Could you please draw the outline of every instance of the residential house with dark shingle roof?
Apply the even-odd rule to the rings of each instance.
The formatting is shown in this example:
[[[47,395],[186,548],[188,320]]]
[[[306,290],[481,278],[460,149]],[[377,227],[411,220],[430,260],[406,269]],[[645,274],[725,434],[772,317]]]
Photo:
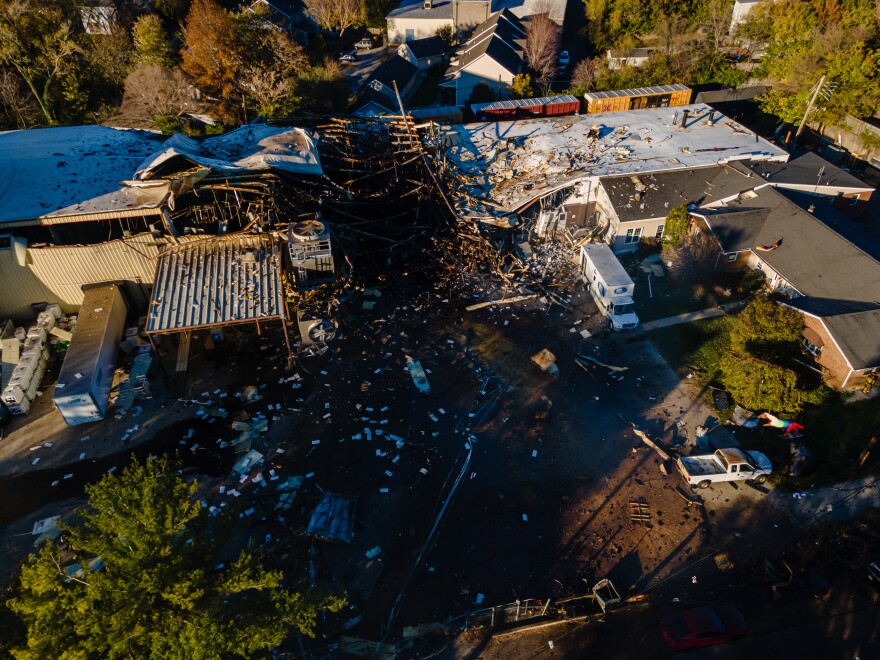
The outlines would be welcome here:
[[[515,76],[523,70],[523,47],[525,40],[525,26],[509,10],[505,9],[494,14],[487,20],[475,28],[471,37],[459,50],[452,60],[441,87],[454,90],[454,105],[463,106],[468,103],[475,86],[481,83],[486,83],[499,100],[507,98],[509,89]]]
[[[436,65],[444,64],[451,49],[447,43],[440,37],[432,37],[405,42],[398,47],[398,55],[418,67],[421,71]]]
[[[866,371],[880,368],[880,261],[864,247],[850,241],[829,224],[800,206],[787,195],[788,191],[767,186],[754,190],[749,190],[715,208],[703,208],[692,211],[691,215],[702,220],[721,248],[719,262],[745,265],[764,274],[771,288],[787,296],[785,304],[801,312],[805,319],[803,344],[824,374],[829,385],[841,389],[861,389]]]
[[[377,68],[365,83],[361,85],[356,98],[351,107],[351,114],[361,116],[400,115],[400,109],[395,91],[395,84],[401,98],[405,102],[419,80],[417,67],[399,56],[395,55]]]
[[[835,208],[845,210],[850,216],[861,211],[854,205],[866,203],[873,191],[873,187],[809,151],[786,162],[745,160],[695,168],[664,171],[653,173],[601,177],[598,198],[599,225],[609,225],[615,252],[634,250],[642,238],[661,238],[667,216],[672,209],[683,204],[689,209],[715,207],[745,191],[775,188],[804,208],[812,205],[817,215],[822,215],[828,208],[832,214]]]

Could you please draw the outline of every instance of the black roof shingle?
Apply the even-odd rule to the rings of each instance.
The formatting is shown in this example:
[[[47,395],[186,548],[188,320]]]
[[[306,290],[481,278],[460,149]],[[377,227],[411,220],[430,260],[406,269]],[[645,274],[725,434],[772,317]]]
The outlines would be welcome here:
[[[406,45],[415,57],[419,59],[444,55],[450,51],[449,45],[441,38],[437,36],[430,37],[406,42]]]

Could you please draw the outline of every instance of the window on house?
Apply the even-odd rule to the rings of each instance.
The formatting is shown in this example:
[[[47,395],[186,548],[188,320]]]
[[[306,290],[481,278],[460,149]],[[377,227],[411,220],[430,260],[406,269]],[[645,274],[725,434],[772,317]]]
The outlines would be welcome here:
[[[624,244],[631,244],[636,243],[640,240],[642,232],[642,228],[631,228],[627,229]]]
[[[657,229],[655,236],[656,240],[660,240],[662,239],[665,226],[664,224],[660,224]]]
[[[738,254],[736,253],[731,253],[727,255],[727,258],[728,262],[734,262],[738,259]]]
[[[803,337],[801,341],[805,349],[811,354],[816,357],[821,357],[822,346],[816,346],[805,337]]]
[[[850,202],[850,206],[857,206],[860,201],[860,197],[857,195],[851,198]]]
[[[406,29],[405,32],[405,41],[409,42],[415,40],[414,29]]]
[[[12,246],[12,239],[10,235],[0,235],[0,250],[5,249],[10,249]]]

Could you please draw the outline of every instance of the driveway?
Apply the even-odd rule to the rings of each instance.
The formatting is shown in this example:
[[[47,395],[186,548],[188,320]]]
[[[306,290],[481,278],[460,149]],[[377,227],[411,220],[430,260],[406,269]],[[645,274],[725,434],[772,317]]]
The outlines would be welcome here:
[[[352,64],[342,64],[343,75],[349,84],[352,90],[358,89],[361,85],[365,83],[382,62],[394,55],[396,49],[388,47],[375,48],[375,49],[355,51],[357,55],[357,61]]]

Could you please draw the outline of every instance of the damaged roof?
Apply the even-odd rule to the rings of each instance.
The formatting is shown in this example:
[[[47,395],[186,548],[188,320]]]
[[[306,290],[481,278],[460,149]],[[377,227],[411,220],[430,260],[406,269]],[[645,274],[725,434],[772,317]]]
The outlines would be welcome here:
[[[697,213],[705,219],[726,253],[782,242],[777,248],[766,251],[756,251],[755,254],[805,296],[847,302],[880,304],[880,262],[793,202],[774,188],[767,186],[744,194],[718,208],[702,209]]]
[[[600,181],[620,221],[642,220],[667,216],[672,209],[683,204],[701,206],[713,203],[764,183],[733,165],[728,164],[656,173],[603,177]]]
[[[239,323],[288,318],[282,276],[281,248],[277,237],[264,234],[238,234],[184,242],[172,247],[159,255],[146,326],[147,333],[177,332],[190,329]]]
[[[143,160],[161,146],[164,137],[147,131],[111,128],[102,126],[73,126],[65,127],[0,132],[0,223],[40,224],[39,219],[52,214],[70,215],[78,212],[77,207],[89,201],[119,191],[121,180],[128,179]],[[142,206],[142,193],[136,192],[131,195],[110,199],[99,205],[84,209],[89,212],[111,208],[136,209]]]
[[[159,175],[178,160],[210,169],[218,173],[240,173],[249,171],[276,170],[301,174],[319,175],[323,173],[314,137],[304,129],[270,126],[263,124],[244,125],[231,132],[197,141],[181,134],[176,134],[167,139],[162,150],[147,157],[138,167],[134,179],[149,179]]]
[[[498,215],[521,210],[543,196],[582,180],[614,175],[628,175],[704,167],[741,160],[786,160],[789,154],[716,110],[713,125],[707,124],[711,108],[704,105],[677,107],[500,122],[483,122],[454,126],[444,132],[448,165],[459,176],[457,189],[459,210],[465,216]],[[689,110],[692,121],[685,130],[672,124],[674,113]]]

